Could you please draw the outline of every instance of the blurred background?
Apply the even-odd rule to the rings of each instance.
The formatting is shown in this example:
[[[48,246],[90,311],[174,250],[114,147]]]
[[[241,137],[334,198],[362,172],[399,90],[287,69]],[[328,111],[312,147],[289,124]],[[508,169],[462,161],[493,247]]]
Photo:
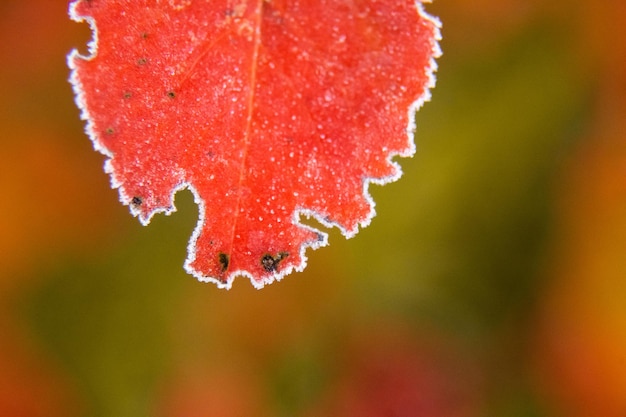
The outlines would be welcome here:
[[[69,21],[66,0],[1,0],[0,15],[0,181],[0,415],[21,417],[136,416],[172,417],[301,416],[386,416],[415,417],[516,416],[625,417],[626,409],[626,2],[620,0],[585,1],[581,0],[438,0],[426,9],[443,20],[443,57],[439,59],[438,86],[417,116],[417,156],[401,161],[405,174],[399,182],[383,187],[371,186],[379,215],[349,242],[333,230],[330,247],[309,253],[308,269],[258,291],[242,278],[228,291],[200,283],[183,272],[186,244],[198,216],[189,191],[177,194],[178,212],[170,217],[157,216],[146,229],[123,208],[102,169],[104,158],[92,150],[73,100],[64,56],[75,46],[84,52],[90,35],[87,25]]]

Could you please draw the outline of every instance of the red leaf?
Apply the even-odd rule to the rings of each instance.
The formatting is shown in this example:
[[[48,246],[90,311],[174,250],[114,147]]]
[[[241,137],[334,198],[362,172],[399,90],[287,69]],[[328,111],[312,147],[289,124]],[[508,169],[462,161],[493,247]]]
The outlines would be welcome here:
[[[89,21],[95,33],[88,58],[73,50],[68,59],[78,103],[95,148],[109,157],[105,166],[122,200],[145,225],[156,212],[174,212],[174,192],[189,187],[200,209],[200,218],[189,245],[185,269],[203,281],[211,281],[228,288],[236,275],[246,275],[257,288],[305,266],[304,248],[326,246],[328,235],[300,223],[301,216],[317,218],[326,227],[336,226],[349,238],[374,217],[373,202],[367,191],[370,182],[382,184],[399,178],[400,167],[390,159],[395,155],[410,156],[415,151],[412,139],[414,111],[429,97],[428,88],[433,86],[434,57],[438,56],[438,21],[424,13],[417,0],[211,0],[75,0],[69,8],[72,19]]]

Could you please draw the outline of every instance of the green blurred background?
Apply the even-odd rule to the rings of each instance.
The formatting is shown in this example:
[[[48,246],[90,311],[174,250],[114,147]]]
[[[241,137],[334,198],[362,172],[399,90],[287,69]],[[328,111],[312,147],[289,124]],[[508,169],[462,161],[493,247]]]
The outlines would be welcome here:
[[[348,241],[332,230],[329,247],[310,253],[308,269],[258,291],[245,279],[237,279],[229,292],[197,281],[183,272],[186,244],[198,214],[189,191],[177,194],[177,214],[156,217],[148,228],[141,227],[121,204],[102,169],[103,157],[92,150],[73,102],[64,56],[75,46],[84,51],[90,30],[67,19],[65,0],[2,0],[0,7],[0,90],[0,415],[24,417],[116,416],[195,417],[275,416],[410,417],[519,416],[626,417],[626,23],[626,3],[621,0],[588,1],[438,0],[426,9],[443,20],[443,51],[432,100],[417,114],[417,156],[401,161],[405,174],[397,184],[370,187],[379,213],[370,226]]]

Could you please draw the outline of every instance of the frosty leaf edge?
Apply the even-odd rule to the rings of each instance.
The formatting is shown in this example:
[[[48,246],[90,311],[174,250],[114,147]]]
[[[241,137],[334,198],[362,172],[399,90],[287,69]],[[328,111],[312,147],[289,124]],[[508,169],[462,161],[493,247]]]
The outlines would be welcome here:
[[[318,237],[316,240],[303,242],[299,248],[299,263],[286,265],[279,269],[274,266],[283,259],[280,253],[262,260],[266,271],[271,273],[260,278],[244,269],[228,270],[228,275],[222,279],[204,274],[193,266],[197,252],[197,243],[206,221],[206,203],[201,194],[191,182],[181,181],[171,189],[170,197],[171,205],[167,207],[158,207],[148,212],[141,212],[138,207],[142,202],[126,190],[112,164],[115,153],[109,150],[103,143],[98,133],[94,128],[94,119],[88,109],[85,92],[77,74],[77,62],[94,60],[98,53],[98,29],[95,19],[77,12],[78,1],[74,1],[70,6],[70,17],[77,22],[86,21],[92,29],[93,38],[88,45],[88,55],[84,56],[74,49],[67,58],[71,71],[70,80],[74,90],[77,104],[81,111],[81,118],[86,121],[86,131],[92,142],[95,149],[106,156],[105,170],[111,177],[111,186],[118,189],[121,203],[130,206],[131,213],[138,217],[142,224],[147,225],[154,214],[161,212],[168,215],[177,210],[174,204],[174,195],[178,190],[188,189],[193,193],[195,201],[199,208],[199,218],[188,245],[188,257],[185,263],[185,269],[201,281],[212,282],[221,288],[230,288],[236,275],[247,276],[255,287],[260,288],[293,272],[303,270],[306,265],[305,250],[309,247],[315,249],[328,244],[328,234],[300,222],[302,216],[315,219],[324,226],[330,228],[336,226],[346,238],[354,237],[360,227],[367,226],[375,214],[375,204],[368,190],[370,182],[381,185],[397,180],[401,175],[401,167],[392,159],[396,156],[408,157],[414,155],[415,149],[413,135],[415,128],[415,114],[424,102],[430,100],[430,90],[435,84],[436,59],[441,53],[438,43],[440,36],[439,30],[440,24],[439,20],[427,14],[419,1],[415,3],[416,11],[420,18],[431,23],[435,39],[432,41],[428,68],[424,68],[427,81],[422,93],[408,108],[408,125],[406,129],[407,145],[402,152],[389,151],[385,154],[387,162],[393,167],[393,174],[385,177],[362,177],[362,195],[369,206],[369,212],[352,227],[347,228],[315,210],[300,206],[295,208],[291,217],[291,223],[299,228],[310,231]],[[220,260],[228,269],[229,257],[220,253]]]

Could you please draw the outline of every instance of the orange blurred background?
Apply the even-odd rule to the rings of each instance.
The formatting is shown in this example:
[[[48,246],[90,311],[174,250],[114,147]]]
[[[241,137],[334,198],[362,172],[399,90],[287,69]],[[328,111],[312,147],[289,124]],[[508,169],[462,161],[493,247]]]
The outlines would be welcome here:
[[[186,243],[198,216],[189,191],[177,195],[178,212],[170,217],[159,216],[145,229],[122,207],[102,170],[103,157],[92,150],[73,100],[64,56],[75,46],[84,52],[91,35],[87,26],[68,20],[66,0],[3,0],[0,6],[1,89],[0,128],[0,415],[21,417],[88,416],[222,417],[239,416],[517,416],[626,417],[626,16],[623,0],[587,1],[438,0],[426,8],[443,21],[442,57],[433,99],[417,114],[417,156],[401,162],[406,175],[396,184],[371,188],[379,213],[370,226],[348,242],[332,230],[330,247],[309,253],[308,269],[258,291],[242,278],[228,292],[197,281],[183,272]]]

